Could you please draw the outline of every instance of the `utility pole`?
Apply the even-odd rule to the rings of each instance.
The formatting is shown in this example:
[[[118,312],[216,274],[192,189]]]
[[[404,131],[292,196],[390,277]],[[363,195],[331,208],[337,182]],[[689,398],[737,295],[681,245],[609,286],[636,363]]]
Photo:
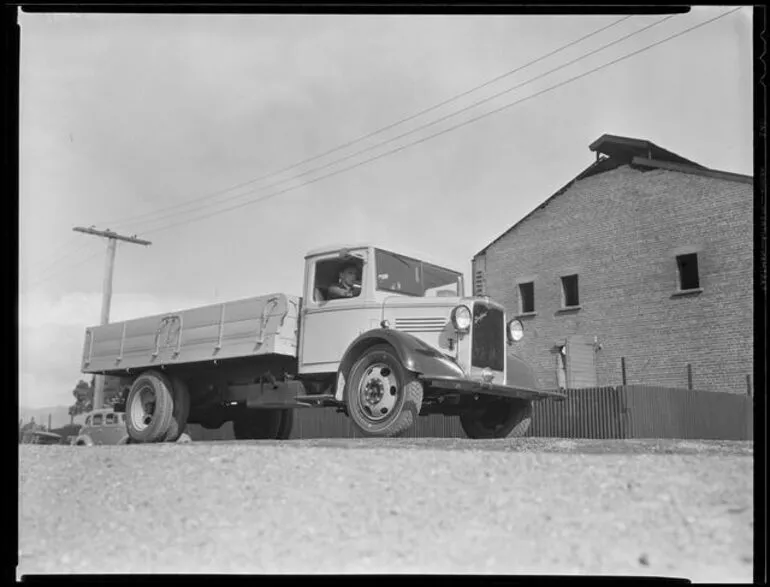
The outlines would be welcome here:
[[[101,314],[101,325],[109,323],[109,317],[112,293],[112,285],[116,247],[118,240],[135,244],[140,244],[146,246],[152,242],[139,239],[134,235],[130,236],[120,235],[108,229],[104,231],[100,231],[93,228],[76,227],[72,230],[88,234],[103,237],[108,239],[106,260],[105,265],[105,271],[103,279],[103,292]],[[104,375],[95,375],[95,383],[93,408],[98,409],[103,406]]]

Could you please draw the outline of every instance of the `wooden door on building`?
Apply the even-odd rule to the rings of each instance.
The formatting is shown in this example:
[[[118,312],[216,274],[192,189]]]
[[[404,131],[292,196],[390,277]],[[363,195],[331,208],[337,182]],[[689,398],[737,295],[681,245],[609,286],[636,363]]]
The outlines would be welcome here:
[[[597,386],[597,378],[595,358],[595,350],[594,337],[585,335],[573,335],[566,338],[566,357],[566,374],[567,386],[570,388],[588,388]]]

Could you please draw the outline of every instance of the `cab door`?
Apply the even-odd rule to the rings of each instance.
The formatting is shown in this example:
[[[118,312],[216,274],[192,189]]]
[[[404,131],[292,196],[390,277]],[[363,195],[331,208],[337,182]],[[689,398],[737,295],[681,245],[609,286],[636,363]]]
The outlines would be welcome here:
[[[105,422],[103,440],[103,444],[115,445],[125,436],[125,427],[121,422],[119,413],[107,413],[105,416]]]
[[[309,259],[306,266],[305,286],[300,333],[299,370],[300,374],[331,372],[336,371],[346,349],[357,336],[377,325],[380,306],[374,301],[368,249],[355,249],[348,252],[349,257],[342,257],[337,252]],[[361,292],[354,298],[327,299],[325,289],[336,281],[338,267],[352,257],[360,261]]]

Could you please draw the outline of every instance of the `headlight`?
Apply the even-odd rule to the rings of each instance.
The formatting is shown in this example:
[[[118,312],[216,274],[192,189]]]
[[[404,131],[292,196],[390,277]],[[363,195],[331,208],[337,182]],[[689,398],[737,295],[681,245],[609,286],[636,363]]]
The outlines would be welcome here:
[[[467,306],[461,305],[454,308],[451,314],[451,320],[454,327],[458,332],[466,332],[470,329],[472,318],[470,309]]]
[[[508,340],[511,342],[517,342],[523,338],[523,325],[518,319],[514,319],[509,321],[507,329],[508,335]]]

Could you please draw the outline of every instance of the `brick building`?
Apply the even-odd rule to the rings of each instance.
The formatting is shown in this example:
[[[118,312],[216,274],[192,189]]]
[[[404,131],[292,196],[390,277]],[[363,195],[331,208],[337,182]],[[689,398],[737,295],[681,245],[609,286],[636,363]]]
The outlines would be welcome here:
[[[627,383],[685,387],[691,382],[694,389],[745,393],[753,366],[753,185],[752,177],[708,169],[645,140],[604,135],[588,147],[597,154],[595,162],[473,258],[474,293],[488,295],[504,304],[509,314],[520,317],[526,333],[520,345],[523,356],[535,365],[542,387],[589,387],[621,384],[624,361]]]

